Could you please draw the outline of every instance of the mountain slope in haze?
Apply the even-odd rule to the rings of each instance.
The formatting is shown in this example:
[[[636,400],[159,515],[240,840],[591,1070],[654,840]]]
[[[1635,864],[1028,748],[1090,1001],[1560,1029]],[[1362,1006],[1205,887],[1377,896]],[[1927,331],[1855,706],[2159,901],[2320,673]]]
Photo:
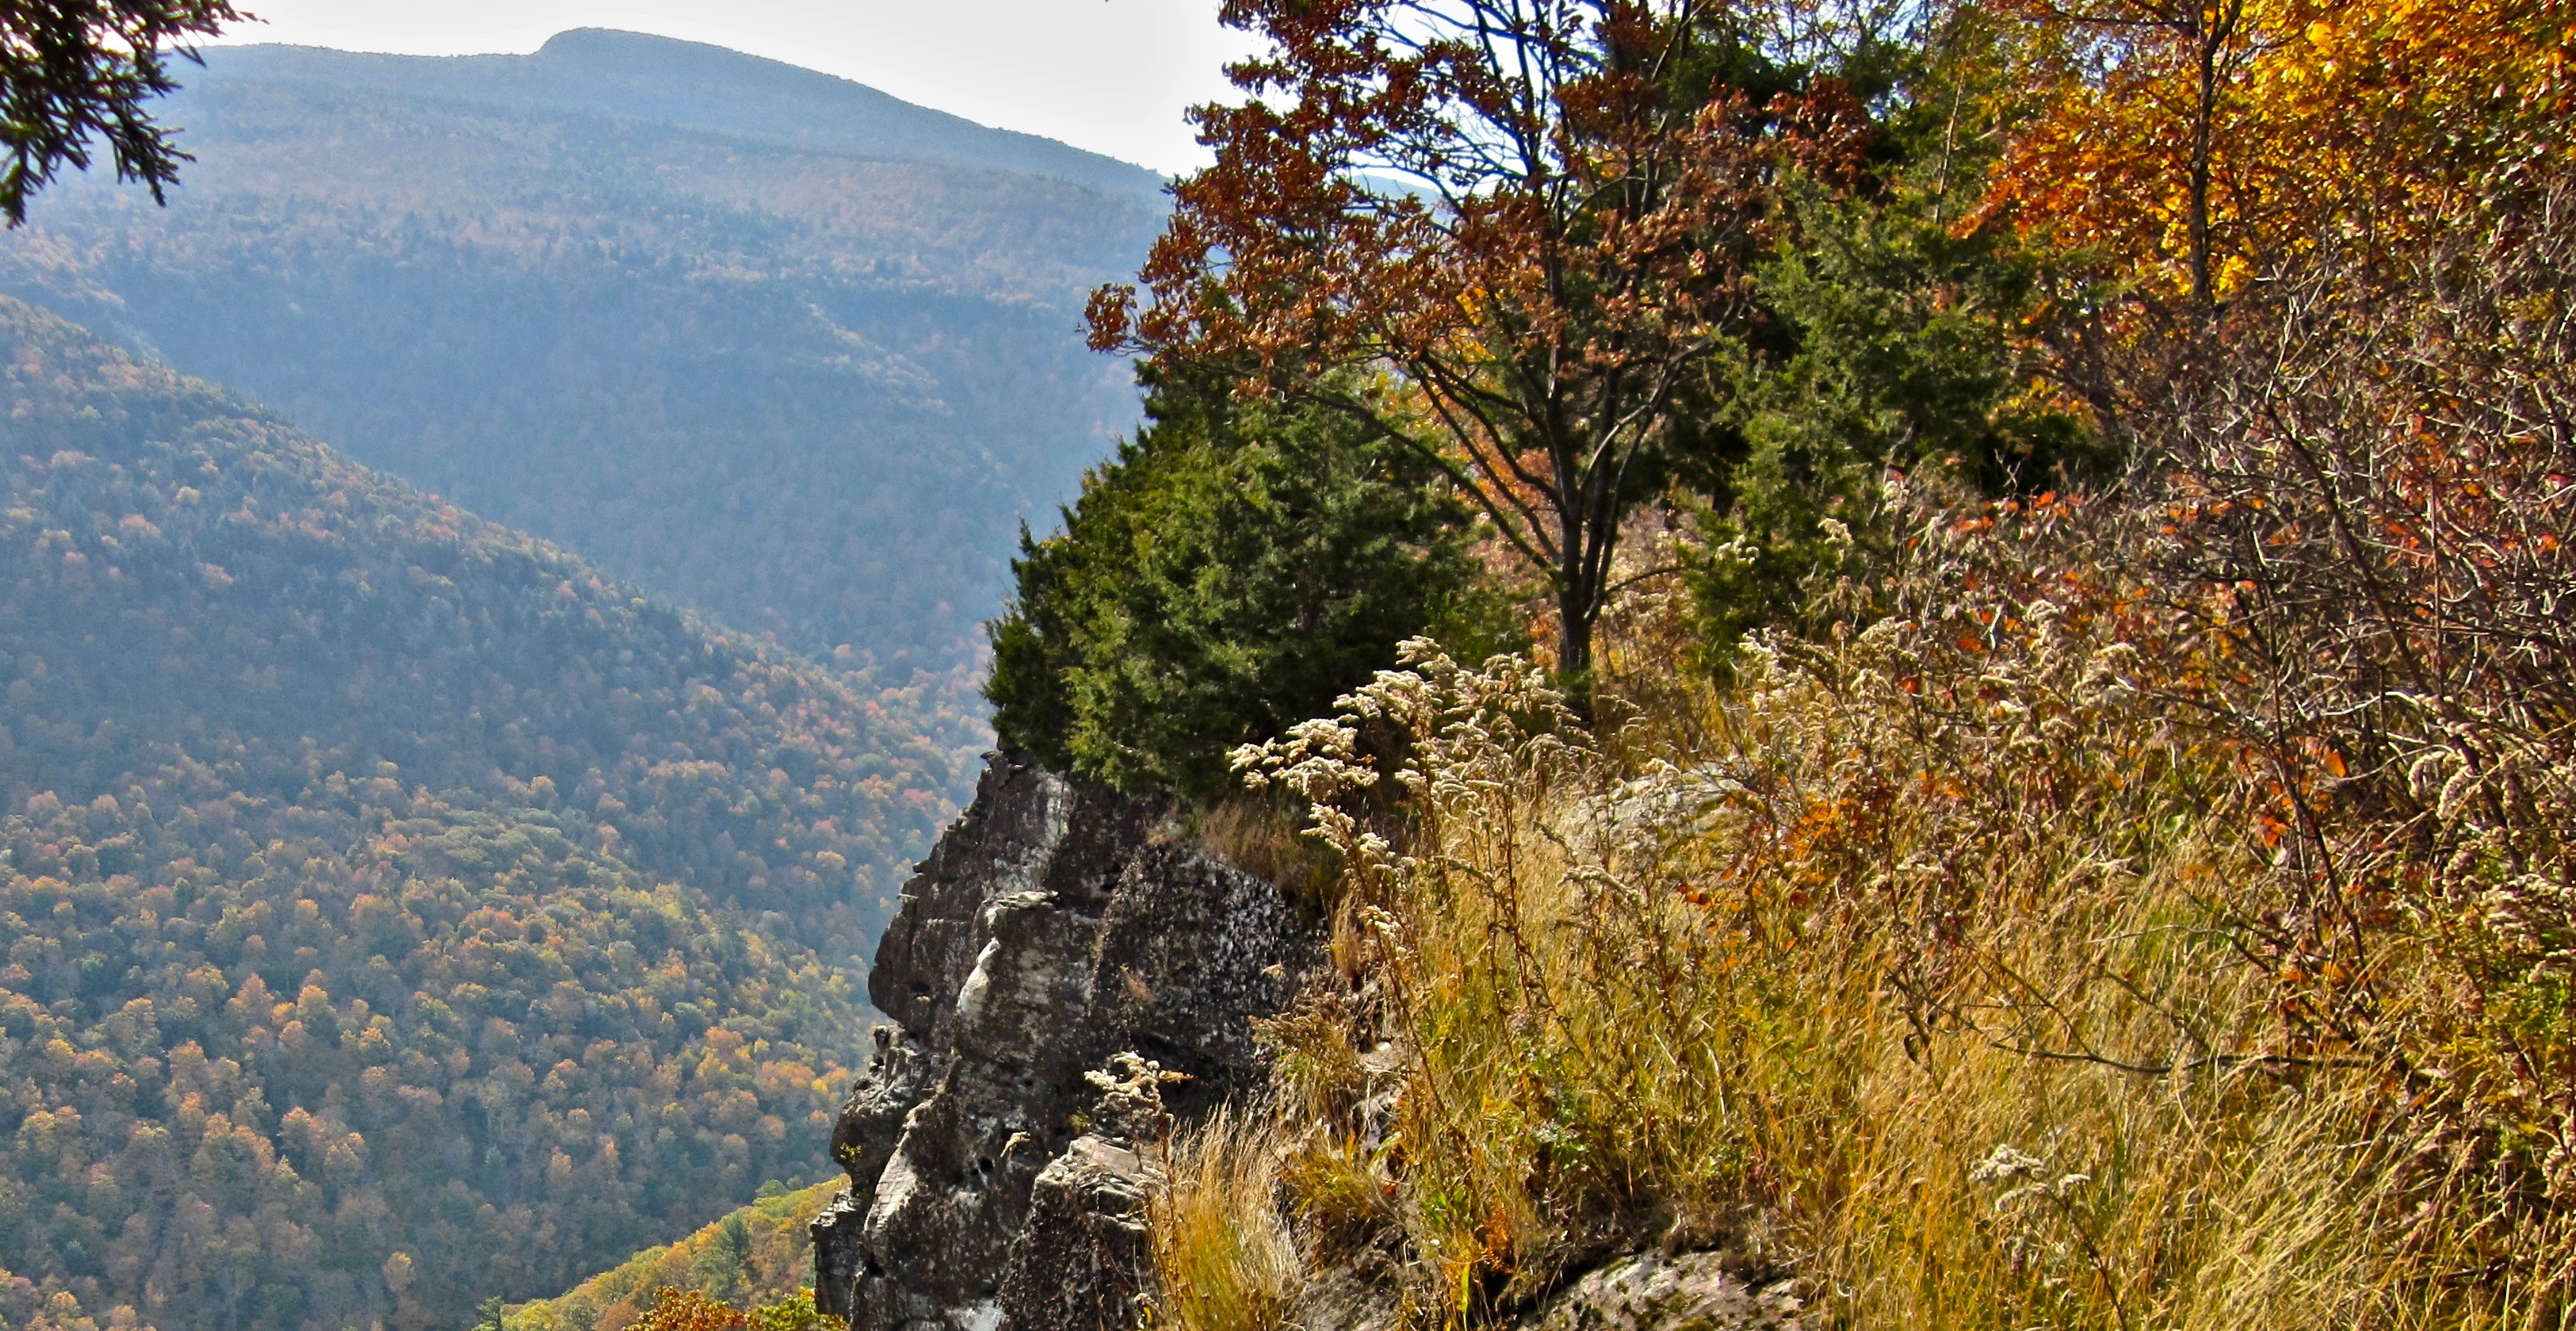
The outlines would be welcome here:
[[[546,1294],[810,1166],[862,1037],[864,1005],[847,962],[880,924],[897,875],[952,806],[970,726],[733,636],[600,576],[578,560],[344,461],[277,421],[13,301],[0,304],[0,1076],[0,1266],[0,1301],[65,1295],[90,1317],[182,1329],[460,1326],[481,1297]]]
[[[1017,521],[1064,498],[1136,410],[1125,368],[1083,348],[1080,307],[1092,286],[1128,275],[1161,222],[1150,173],[1025,137],[980,129],[811,72],[661,38],[567,33],[533,56],[421,58],[260,47],[216,49],[167,111],[198,158],[166,210],[94,176],[65,184],[25,229],[0,238],[0,287],[274,407],[356,457],[743,628],[845,663],[952,672],[974,658],[979,620],[999,601]]]
[[[576,29],[556,35],[530,56],[393,57],[289,46],[218,47],[213,57],[222,79],[304,84],[523,108],[612,116],[862,157],[919,162],[1055,178],[1156,208],[1163,182],[1158,173],[1033,135],[991,128],[907,102],[845,79],[717,47],[616,30]]]

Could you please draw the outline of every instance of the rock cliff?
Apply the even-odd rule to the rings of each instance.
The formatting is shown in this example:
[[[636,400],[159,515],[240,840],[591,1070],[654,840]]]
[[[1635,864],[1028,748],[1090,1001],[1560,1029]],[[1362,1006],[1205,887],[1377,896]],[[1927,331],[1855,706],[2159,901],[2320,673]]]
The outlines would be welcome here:
[[[1175,1119],[1194,1118],[1258,1075],[1249,1022],[1286,1005],[1295,976],[1320,960],[1320,932],[1274,887],[1164,833],[1160,811],[1141,802],[1076,786],[1013,755],[992,756],[973,801],[910,881],[874,960],[869,996],[895,1023],[876,1030],[877,1052],[845,1104],[831,1148],[851,1179],[849,1193],[814,1221],[817,1305],[863,1331],[1071,1331],[1131,1327],[1147,1167],[1096,1107],[1102,1091],[1084,1077],[1130,1051],[1186,1079],[1170,1083],[1164,1101]]]
[[[1147,1195],[1159,1182],[1150,1141],[1256,1085],[1262,1074],[1250,1022],[1287,1006],[1296,982],[1326,976],[1320,927],[1272,886],[1171,835],[1162,809],[1068,782],[1011,754],[991,756],[973,802],[918,868],[880,945],[869,996],[895,1023],[877,1027],[875,1056],[847,1099],[831,1145],[851,1187],[813,1223],[816,1305],[859,1331],[1126,1331],[1138,1325]],[[1520,1331],[1794,1331],[1807,1326],[1792,1282],[1718,1252],[1614,1255],[1516,1317]],[[1291,1322],[1310,1331],[1384,1331],[1399,1319],[1387,1254],[1370,1252],[1322,1273],[1300,1298]]]

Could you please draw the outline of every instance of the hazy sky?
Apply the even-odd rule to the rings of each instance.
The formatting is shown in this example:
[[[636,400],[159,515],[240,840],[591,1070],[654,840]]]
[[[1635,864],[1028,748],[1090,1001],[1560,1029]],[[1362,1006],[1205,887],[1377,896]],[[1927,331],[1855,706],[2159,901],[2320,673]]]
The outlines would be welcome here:
[[[264,22],[241,25],[225,42],[282,42],[356,50],[426,54],[528,52],[568,27],[610,27],[712,43],[854,79],[902,98],[992,125],[1036,133],[1170,173],[1197,166],[1204,158],[1181,115],[1186,106],[1226,95],[1220,64],[1248,49],[1243,37],[1217,25],[1215,0],[571,0],[243,0]]]

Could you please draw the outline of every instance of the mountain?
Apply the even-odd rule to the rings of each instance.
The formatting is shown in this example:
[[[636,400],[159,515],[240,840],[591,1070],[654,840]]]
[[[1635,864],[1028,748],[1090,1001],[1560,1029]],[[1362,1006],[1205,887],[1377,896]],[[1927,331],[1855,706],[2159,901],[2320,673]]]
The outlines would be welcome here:
[[[210,52],[214,87],[255,80],[534,110],[609,116],[865,158],[918,162],[1053,178],[1158,209],[1163,180],[1157,173],[1033,135],[995,129],[909,103],[848,80],[717,47],[622,31],[580,28],[559,34],[530,56],[397,57],[284,46],[226,47]]]
[[[481,1297],[541,1295],[747,1200],[758,1183],[811,1170],[865,1036],[853,956],[884,920],[896,878],[954,802],[976,728],[917,691],[880,690],[707,623],[561,552],[340,457],[266,412],[119,351],[43,312],[0,303],[0,1169],[0,1316],[217,1329],[461,1326]]]
[[[197,158],[167,208],[94,176],[50,192],[30,226],[0,239],[0,288],[273,407],[371,465],[790,648],[850,666],[957,673],[975,658],[979,622],[1000,600],[1017,523],[1065,498],[1136,411],[1125,367],[1082,346],[1080,310],[1090,288],[1130,274],[1163,216],[1153,174],[1031,137],[981,128],[824,75],[690,43],[597,31],[565,33],[531,56],[397,57],[278,47],[216,48],[165,110]]]

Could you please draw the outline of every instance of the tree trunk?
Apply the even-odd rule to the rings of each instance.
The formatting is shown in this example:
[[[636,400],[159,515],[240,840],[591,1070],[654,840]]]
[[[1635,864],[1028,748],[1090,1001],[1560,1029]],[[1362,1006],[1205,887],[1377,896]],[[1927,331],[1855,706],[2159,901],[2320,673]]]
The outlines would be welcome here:
[[[2197,81],[2188,187],[2190,265],[2193,302],[2204,312],[2214,306],[2214,248],[2211,195],[2214,183],[2215,124],[2227,50],[2242,20],[2244,0],[2219,0],[2213,4],[2195,7],[2184,33],[2194,46],[2197,59]]]
[[[2208,34],[2201,34],[2199,82],[2188,183],[2189,258],[2192,301],[2204,309],[2213,301],[2210,201],[2218,52],[2217,39]]]
[[[1597,589],[1570,586],[1559,595],[1559,630],[1557,672],[1567,705],[1584,725],[1589,726],[1594,719],[1593,638],[1601,601]]]

